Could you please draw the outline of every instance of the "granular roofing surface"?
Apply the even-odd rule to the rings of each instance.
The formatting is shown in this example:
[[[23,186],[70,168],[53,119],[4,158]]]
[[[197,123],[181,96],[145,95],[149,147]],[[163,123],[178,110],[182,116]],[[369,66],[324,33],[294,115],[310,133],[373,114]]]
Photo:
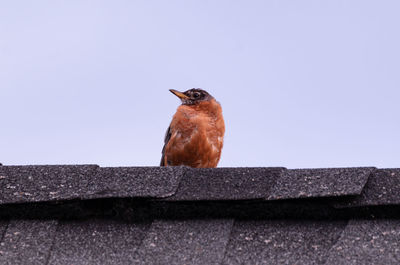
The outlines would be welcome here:
[[[184,167],[139,167],[105,168],[94,165],[24,166],[8,166],[2,165],[0,171],[0,264],[346,264],[400,264],[400,169],[354,168],[302,169],[268,168],[235,168],[195,169]]]

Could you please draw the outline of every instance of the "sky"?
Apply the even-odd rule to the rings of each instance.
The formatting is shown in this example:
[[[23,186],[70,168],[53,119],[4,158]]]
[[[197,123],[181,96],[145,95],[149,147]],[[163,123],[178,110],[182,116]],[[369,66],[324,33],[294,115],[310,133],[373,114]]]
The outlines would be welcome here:
[[[167,90],[174,89],[182,91],[192,88],[204,88],[222,104],[227,131],[219,167],[267,167],[282,166],[290,168],[374,166],[379,167],[400,167],[400,33],[400,1],[333,0],[317,1],[243,1],[220,0],[198,1],[42,1],[0,1],[0,162],[6,165],[51,164],[97,164],[101,166],[157,166],[160,160],[164,134],[180,101]]]

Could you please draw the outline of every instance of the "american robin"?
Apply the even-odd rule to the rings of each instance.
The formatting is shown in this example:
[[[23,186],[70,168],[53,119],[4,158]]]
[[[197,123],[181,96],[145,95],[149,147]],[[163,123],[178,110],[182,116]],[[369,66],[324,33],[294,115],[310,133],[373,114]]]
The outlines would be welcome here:
[[[209,168],[216,167],[220,159],[225,128],[221,105],[207,92],[201,89],[191,89],[185,92],[180,92],[172,89],[169,91],[179,97],[182,103],[178,108],[166,133],[160,166],[175,166],[184,165],[196,168]]]

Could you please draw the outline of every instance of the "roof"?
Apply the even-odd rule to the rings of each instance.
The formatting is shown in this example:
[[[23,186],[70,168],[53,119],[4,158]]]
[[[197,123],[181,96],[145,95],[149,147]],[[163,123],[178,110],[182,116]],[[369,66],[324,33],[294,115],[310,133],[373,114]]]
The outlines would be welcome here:
[[[109,168],[92,165],[24,166],[4,166],[0,167],[0,264],[335,264],[400,264],[400,169],[379,169],[372,167],[311,169],[261,168],[233,168],[195,169],[184,167],[123,167]]]

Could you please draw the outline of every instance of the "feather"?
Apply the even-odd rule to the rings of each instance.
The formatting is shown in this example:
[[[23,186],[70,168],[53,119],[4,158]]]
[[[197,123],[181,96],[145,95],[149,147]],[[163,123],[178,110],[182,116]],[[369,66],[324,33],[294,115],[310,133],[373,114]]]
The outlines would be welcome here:
[[[165,150],[168,143],[171,138],[171,131],[170,126],[169,126],[165,134],[164,141],[164,145],[162,151],[162,155],[161,159],[160,166],[167,166],[164,160],[165,160]]]

